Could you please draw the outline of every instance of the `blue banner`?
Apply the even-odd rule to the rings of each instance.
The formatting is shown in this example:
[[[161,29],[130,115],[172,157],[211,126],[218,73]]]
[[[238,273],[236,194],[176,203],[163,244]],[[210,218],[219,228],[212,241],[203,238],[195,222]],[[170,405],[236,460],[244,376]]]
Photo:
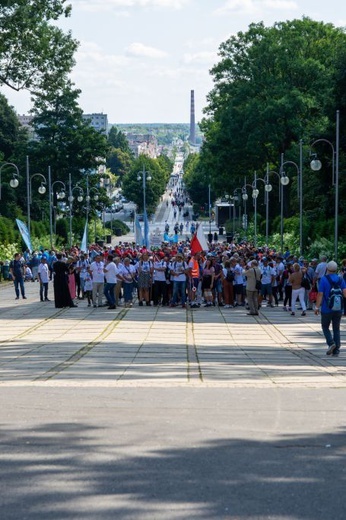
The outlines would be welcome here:
[[[144,244],[143,236],[141,226],[139,220],[138,215],[136,215],[135,220],[135,238],[136,244],[143,246]]]
[[[30,252],[32,252],[32,248],[31,239],[28,229],[25,223],[18,219],[16,219],[16,222],[22,237],[26,245]]]
[[[87,235],[88,227],[88,223],[87,220],[85,226],[82,240],[80,249],[84,252],[87,252]]]
[[[144,244],[148,250],[149,248],[150,250],[150,246],[149,229],[149,223],[147,215],[147,213],[145,210],[144,215]]]

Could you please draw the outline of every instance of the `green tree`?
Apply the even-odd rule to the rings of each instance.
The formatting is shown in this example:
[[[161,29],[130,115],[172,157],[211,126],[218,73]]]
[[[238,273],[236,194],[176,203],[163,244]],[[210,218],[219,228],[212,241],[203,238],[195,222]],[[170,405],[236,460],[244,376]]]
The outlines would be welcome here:
[[[70,33],[66,34],[56,26],[55,22],[62,16],[66,17],[70,16],[71,6],[66,4],[66,0],[0,0],[0,83],[18,91],[23,89],[27,89],[34,93],[42,92],[56,85],[65,74],[70,71],[74,63],[73,56],[78,44],[72,37]]]
[[[130,172],[126,173],[123,180],[123,192],[126,197],[136,203],[140,212],[143,211],[143,169],[145,170],[146,174],[145,193],[146,191],[146,208],[148,213],[153,213],[165,189],[167,181],[167,172],[163,169],[158,160],[152,159],[146,156],[142,155],[137,159],[135,160]],[[151,178],[150,182],[148,179],[149,175]]]
[[[50,91],[36,99],[33,110],[34,118],[32,122],[39,139],[35,141],[31,141],[26,152],[30,157],[31,167],[41,172],[47,172],[47,166],[51,166],[52,180],[58,179],[67,182],[70,172],[74,183],[81,179],[82,171],[93,170],[100,164],[100,158],[105,157],[108,149],[107,141],[105,136],[91,127],[89,122],[84,120],[82,111],[78,104],[79,90],[74,88],[70,81],[66,81],[65,85],[56,89],[54,93]]]
[[[120,148],[116,148],[112,147],[109,152],[106,163],[107,167],[115,176],[119,177],[119,181],[121,185],[122,179],[126,173],[130,170],[133,163],[133,156],[131,153],[127,152]]]
[[[333,101],[332,85],[335,77],[336,60],[346,42],[346,36],[343,30],[324,23],[305,19],[277,23],[267,29],[262,23],[252,24],[246,33],[239,33],[220,45],[220,62],[212,68],[215,86],[208,98],[207,116],[201,124],[206,137],[206,147],[212,152],[205,155],[209,170],[215,179],[221,179],[232,186],[235,178],[237,182],[247,172],[257,170],[265,171],[266,162],[278,164],[281,153],[286,152],[292,144],[301,138],[308,142],[313,134],[319,135],[328,129],[328,120],[326,110]]]
[[[116,126],[112,126],[108,134],[108,141],[109,145],[113,148],[123,150],[121,151],[126,152],[131,155],[131,149],[130,151],[129,143],[124,133],[119,130],[118,130]]]

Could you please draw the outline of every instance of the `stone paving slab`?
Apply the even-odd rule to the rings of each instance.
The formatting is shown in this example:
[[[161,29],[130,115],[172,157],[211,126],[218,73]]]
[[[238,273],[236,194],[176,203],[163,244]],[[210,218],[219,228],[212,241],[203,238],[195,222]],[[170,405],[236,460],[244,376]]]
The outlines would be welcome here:
[[[71,384],[71,380],[85,385],[89,377],[91,384],[116,384],[116,377],[122,385],[127,381],[140,386],[152,382],[161,384],[220,385],[310,385],[329,384],[333,386],[346,386],[346,354],[336,358],[327,357],[319,318],[311,312],[304,318],[297,316],[293,319],[279,307],[273,308],[263,307],[258,317],[247,316],[244,308],[229,309],[217,308],[192,310],[134,306],[130,310],[120,307],[111,312],[104,308],[88,308],[85,301],[80,301],[77,309],[55,309],[53,301],[46,304],[39,303],[36,284],[26,284],[28,300],[14,301],[14,291],[11,283],[0,287],[0,384],[21,384],[26,380],[28,384]],[[342,338],[346,340],[346,321],[342,320]]]

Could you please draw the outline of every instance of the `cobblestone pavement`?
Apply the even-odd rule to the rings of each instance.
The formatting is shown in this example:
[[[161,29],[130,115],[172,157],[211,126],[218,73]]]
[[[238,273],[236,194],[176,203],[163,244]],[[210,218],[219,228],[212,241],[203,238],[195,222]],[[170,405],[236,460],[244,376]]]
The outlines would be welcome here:
[[[0,385],[101,386],[131,386],[268,387],[279,386],[346,387],[346,353],[334,358],[325,355],[326,348],[320,325],[320,318],[309,312],[302,318],[298,312],[294,318],[280,307],[262,309],[259,316],[247,316],[245,308],[201,308],[196,310],[176,308],[146,307],[119,308],[114,311],[106,308],[88,308],[85,301],[80,301],[77,309],[55,309],[54,302],[39,302],[38,283],[26,284],[28,300],[15,300],[13,285],[3,283],[0,288],[0,365]],[[342,327],[342,341],[345,342],[346,322],[343,318]],[[54,290],[50,286],[50,298]]]

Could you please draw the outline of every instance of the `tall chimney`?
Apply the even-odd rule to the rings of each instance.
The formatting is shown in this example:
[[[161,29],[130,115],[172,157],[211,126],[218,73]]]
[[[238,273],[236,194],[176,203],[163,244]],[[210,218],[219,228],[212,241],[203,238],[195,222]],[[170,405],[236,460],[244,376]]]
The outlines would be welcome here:
[[[194,94],[194,90],[191,90],[191,96],[190,115],[190,133],[189,140],[190,144],[195,145],[196,143],[195,124],[195,109]]]

